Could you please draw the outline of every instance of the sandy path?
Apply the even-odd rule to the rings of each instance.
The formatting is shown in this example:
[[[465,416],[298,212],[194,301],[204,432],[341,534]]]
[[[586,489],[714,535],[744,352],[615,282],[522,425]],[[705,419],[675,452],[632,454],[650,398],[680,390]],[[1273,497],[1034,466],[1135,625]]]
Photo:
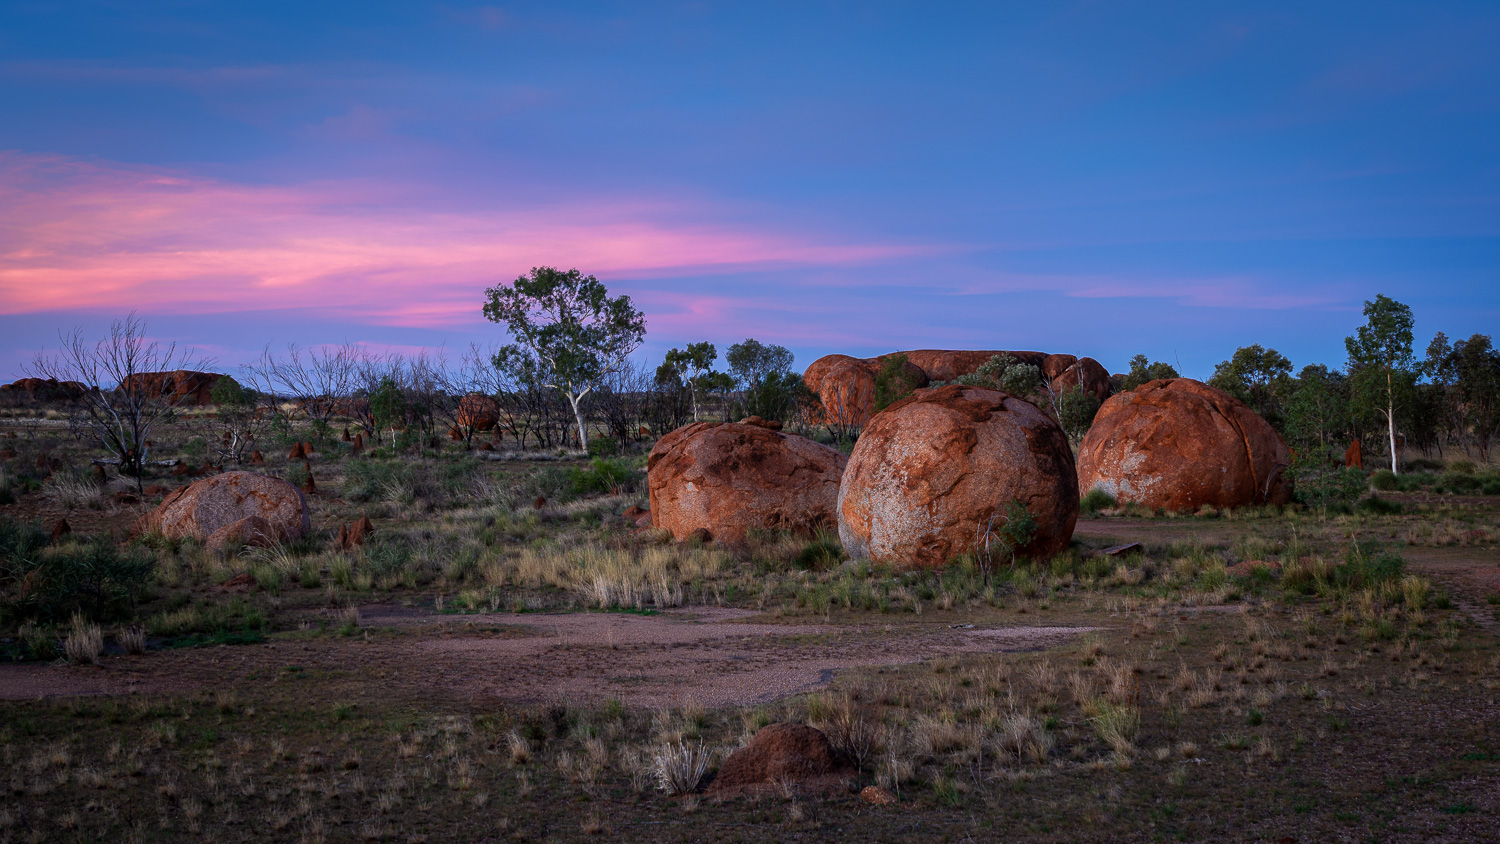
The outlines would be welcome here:
[[[841,669],[913,663],[949,654],[1031,651],[1059,645],[1092,627],[1005,627],[957,629],[937,624],[843,625],[747,623],[754,613],[738,610],[698,608],[645,616],[611,613],[438,616],[400,608],[370,607],[361,610],[372,639],[322,637],[305,641],[279,640],[260,646],[210,648],[106,659],[103,666],[0,666],[0,698],[17,699],[92,694],[232,689],[252,684],[292,684],[314,680],[319,697],[443,700],[479,705],[491,702],[598,702],[613,696],[640,707],[692,703],[710,707],[761,703],[825,686]]]

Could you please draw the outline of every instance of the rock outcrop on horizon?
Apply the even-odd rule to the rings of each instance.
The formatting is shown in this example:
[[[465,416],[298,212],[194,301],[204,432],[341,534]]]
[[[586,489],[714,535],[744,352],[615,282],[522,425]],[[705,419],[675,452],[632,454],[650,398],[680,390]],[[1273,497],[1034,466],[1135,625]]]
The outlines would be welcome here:
[[[704,529],[718,542],[742,541],[748,529],[784,530],[810,536],[820,529],[833,529],[837,523],[836,508],[839,485],[847,460],[841,452],[799,436],[783,433],[762,424],[699,422],[676,429],[660,439],[650,453],[647,466],[651,518],[653,526],[670,531],[676,539],[683,540]]]
[[[1079,487],[1084,493],[1099,488],[1120,502],[1176,512],[1191,512],[1203,507],[1230,508],[1290,502],[1292,487],[1286,471],[1291,462],[1290,451],[1280,435],[1246,404],[1219,390],[1188,378],[1155,380],[1105,401],[1081,445],[1078,458]]]
[[[128,392],[153,398],[160,397],[173,404],[191,406],[208,405],[212,403],[211,395],[214,385],[225,375],[187,370],[177,370],[168,372],[138,373],[127,377],[120,383],[120,388]]]
[[[37,402],[70,401],[78,398],[88,391],[87,386],[79,382],[26,377],[9,384],[0,385],[0,393],[15,398],[21,398],[28,402]]]
[[[850,555],[905,567],[938,568],[957,555],[973,552],[981,525],[1003,524],[1006,507],[1018,500],[1037,522],[1034,538],[1020,553],[1044,558],[1066,549],[1078,518],[1079,504],[1076,470],[1067,438],[1056,422],[1031,403],[988,388],[953,385],[920,391],[875,415],[864,429],[849,460],[839,492],[839,534]]]
[[[1101,401],[1111,395],[1112,385],[1108,371],[1091,358],[1031,351],[921,349],[862,359],[840,354],[826,355],[809,365],[803,375],[804,383],[820,398],[822,422],[861,428],[868,423],[874,407],[877,376],[888,360],[895,355],[906,355],[906,380],[915,388],[922,388],[933,382],[948,382],[972,373],[996,355],[1008,355],[1021,363],[1036,366],[1054,391],[1062,392],[1078,384]]]

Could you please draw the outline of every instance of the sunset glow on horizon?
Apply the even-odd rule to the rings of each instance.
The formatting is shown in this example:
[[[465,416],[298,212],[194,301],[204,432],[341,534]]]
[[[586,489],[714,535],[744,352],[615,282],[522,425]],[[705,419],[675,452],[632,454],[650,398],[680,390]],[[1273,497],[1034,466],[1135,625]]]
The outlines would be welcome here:
[[[1500,57],[1500,12],[1482,5],[1448,4],[1427,14],[1270,4],[1228,13],[1203,8],[1000,10],[979,6],[938,16],[915,7],[718,9],[590,5],[279,7],[247,11],[205,6],[171,13],[104,5],[69,11],[13,6],[0,15],[0,206],[0,381],[20,376],[32,355],[78,325],[90,333],[127,312],[231,369],[268,344],[359,342],[386,349],[450,349],[505,340],[479,313],[484,289],[541,265],[578,268],[633,298],[649,320],[645,358],[703,338],[724,346],[751,336],[793,348],[799,370],[822,353],[872,354],[903,347],[1021,348],[1094,355],[1116,372],[1138,351],[1202,377],[1238,346],[1262,342],[1303,363],[1338,363],[1363,301],[1381,292],[1413,305],[1420,338],[1492,331],[1500,310]]]

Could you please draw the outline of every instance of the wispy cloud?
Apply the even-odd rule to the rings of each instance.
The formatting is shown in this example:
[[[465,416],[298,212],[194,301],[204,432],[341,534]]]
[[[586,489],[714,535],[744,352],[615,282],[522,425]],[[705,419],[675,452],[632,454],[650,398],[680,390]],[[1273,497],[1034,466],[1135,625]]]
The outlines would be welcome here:
[[[354,180],[281,186],[238,184],[155,168],[10,153],[0,155],[0,314],[74,309],[145,308],[164,313],[214,313],[248,309],[330,309],[356,321],[427,327],[470,322],[477,316],[476,289],[512,278],[539,264],[574,266],[609,279],[718,274],[793,267],[852,266],[933,252],[933,247],[852,242],[830,237],[714,222],[726,216],[698,203],[595,196],[564,205],[451,212],[413,207],[403,185]],[[681,307],[688,314],[734,305],[705,297]]]

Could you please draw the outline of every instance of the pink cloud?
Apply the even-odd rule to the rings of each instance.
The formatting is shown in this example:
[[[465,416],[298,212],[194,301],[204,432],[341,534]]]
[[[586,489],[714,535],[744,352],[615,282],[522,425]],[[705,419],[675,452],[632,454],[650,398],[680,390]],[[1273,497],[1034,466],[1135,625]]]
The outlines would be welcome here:
[[[543,264],[579,267],[608,281],[792,267],[851,266],[934,251],[929,247],[839,242],[811,235],[711,223],[715,209],[693,204],[595,197],[575,204],[446,213],[412,207],[400,185],[349,181],[280,186],[237,184],[159,169],[0,152],[0,314],[84,308],[110,310],[147,309],[169,313],[210,313],[252,309],[329,309],[365,322],[437,328],[476,320],[480,289]],[[716,307],[706,298],[696,308]]]

